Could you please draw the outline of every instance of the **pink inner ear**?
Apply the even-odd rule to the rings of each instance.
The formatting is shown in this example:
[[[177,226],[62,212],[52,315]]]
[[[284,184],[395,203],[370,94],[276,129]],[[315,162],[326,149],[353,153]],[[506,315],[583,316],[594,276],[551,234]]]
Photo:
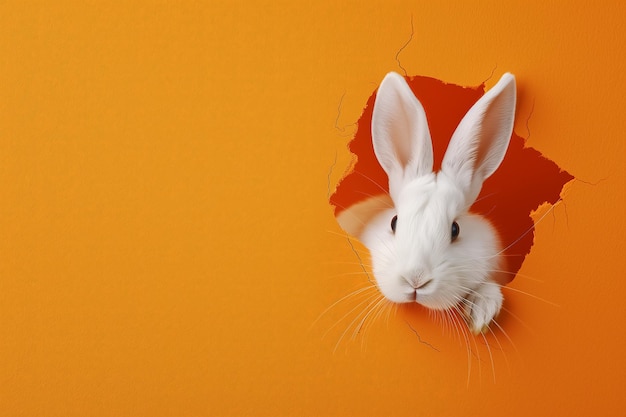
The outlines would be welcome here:
[[[479,196],[471,210],[489,219],[498,231],[503,247],[506,273],[502,275],[501,284],[509,283],[519,270],[534,241],[534,225],[530,213],[544,203],[555,204],[559,199],[563,186],[574,177],[543,156],[536,149],[523,147],[526,140],[514,133],[505,158],[498,170],[486,180]],[[484,93],[484,85],[468,88],[446,83],[432,78],[417,76],[407,79],[409,85],[424,107],[432,136],[434,157],[434,170],[438,171],[449,141],[459,122],[469,109]],[[356,157],[357,161],[353,169],[340,182],[335,192],[329,199],[337,217],[356,204],[374,196],[388,193],[387,177],[375,158],[371,140],[371,119],[375,93],[370,96],[358,123],[357,131],[348,148]]]

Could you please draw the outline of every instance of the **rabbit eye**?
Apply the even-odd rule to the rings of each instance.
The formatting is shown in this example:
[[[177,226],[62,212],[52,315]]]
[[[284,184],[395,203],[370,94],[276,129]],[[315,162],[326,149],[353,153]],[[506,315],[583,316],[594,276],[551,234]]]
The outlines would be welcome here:
[[[395,234],[397,219],[397,215],[396,215],[392,218],[391,222],[391,226],[392,232],[394,232]]]
[[[455,221],[454,221],[451,228],[451,240],[454,241],[455,241],[458,236],[460,232],[460,228],[457,222]]]

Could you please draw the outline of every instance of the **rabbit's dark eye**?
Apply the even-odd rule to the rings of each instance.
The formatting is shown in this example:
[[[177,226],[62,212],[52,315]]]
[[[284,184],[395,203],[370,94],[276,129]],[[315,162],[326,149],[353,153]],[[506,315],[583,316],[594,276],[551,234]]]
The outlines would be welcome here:
[[[455,221],[454,221],[451,228],[451,240],[454,241],[455,241],[458,236],[460,232],[460,228],[457,222]]]
[[[391,228],[394,233],[395,233],[397,220],[397,215],[396,215],[392,218],[391,223]]]

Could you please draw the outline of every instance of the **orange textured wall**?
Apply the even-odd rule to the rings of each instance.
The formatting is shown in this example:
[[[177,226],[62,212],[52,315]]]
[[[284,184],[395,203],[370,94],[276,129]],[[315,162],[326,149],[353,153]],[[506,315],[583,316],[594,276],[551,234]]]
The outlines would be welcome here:
[[[624,317],[624,139],[624,7],[621,2],[550,4],[546,2],[316,2],[310,5],[287,1],[239,2],[18,2],[0,4],[0,365],[0,414],[9,416],[410,415],[621,415],[626,404],[622,391],[626,376]],[[487,88],[506,70],[516,74],[520,92],[515,132],[578,179],[566,188],[563,204],[538,210],[535,244],[507,294],[508,318],[488,351],[481,338],[468,341],[481,356],[468,355],[465,341],[441,327],[419,308],[386,309],[357,334],[359,301],[375,296],[372,289],[332,305],[352,291],[369,285],[350,244],[335,220],[327,198],[351,159],[346,147],[363,106],[386,72],[400,69],[396,56],[409,74],[429,76],[462,85],[478,85],[493,73]]]

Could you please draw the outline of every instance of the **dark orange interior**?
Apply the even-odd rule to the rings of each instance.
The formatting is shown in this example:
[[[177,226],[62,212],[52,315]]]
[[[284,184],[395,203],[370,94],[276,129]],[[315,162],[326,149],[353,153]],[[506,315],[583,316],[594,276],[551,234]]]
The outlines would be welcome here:
[[[562,187],[574,177],[543,156],[539,151],[525,146],[525,140],[514,132],[504,160],[498,170],[486,180],[478,197],[471,210],[488,218],[498,231],[503,249],[503,266],[506,272],[500,278],[502,284],[512,281],[532,247],[534,238],[534,223],[530,214],[543,203],[554,204],[559,200]],[[434,169],[439,170],[450,139],[459,122],[469,109],[484,93],[484,84],[474,87],[463,87],[446,83],[430,77],[415,76],[406,78],[412,90],[423,106],[426,113],[433,142],[434,160]],[[348,148],[357,157],[353,170],[344,177],[329,201],[335,208],[336,215],[370,196],[388,192],[387,176],[379,164],[373,150],[371,136],[371,117],[376,94],[375,91],[369,98],[358,124],[358,129]]]

